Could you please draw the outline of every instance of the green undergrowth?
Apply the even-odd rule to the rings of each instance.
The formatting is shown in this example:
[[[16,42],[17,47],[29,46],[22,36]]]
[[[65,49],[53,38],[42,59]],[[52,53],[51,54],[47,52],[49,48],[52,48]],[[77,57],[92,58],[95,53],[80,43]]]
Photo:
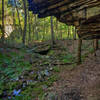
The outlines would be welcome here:
[[[61,50],[60,52],[54,51],[56,50],[51,50],[48,55],[45,55],[45,56],[33,53],[34,52],[28,53],[27,51],[24,47],[24,49],[13,50],[9,48],[6,49],[8,50],[1,53],[0,51],[0,96],[6,89],[7,95],[8,95],[12,97],[12,99],[10,100],[34,100],[37,98],[39,98],[39,100],[44,100],[46,94],[48,90],[52,85],[55,81],[59,80],[59,73],[64,70],[71,70],[76,67],[76,56],[68,51],[69,50]],[[20,96],[15,96],[14,99],[12,95],[11,95],[15,89],[21,89],[21,91]],[[89,53],[93,53],[93,48],[89,48],[87,52],[83,55],[82,56],[82,61],[87,57]],[[26,56],[30,58],[33,62],[30,63],[30,60],[25,58]],[[25,82],[25,85],[28,81],[28,86],[27,84],[24,88],[22,87]],[[24,79],[20,79],[21,75],[23,78]],[[50,75],[47,74],[50,73]],[[64,66],[62,65],[65,64]],[[30,73],[32,72],[33,74]],[[39,71],[39,75],[38,73]],[[30,56],[27,56],[28,55]],[[69,64],[71,65],[68,65]]]
[[[25,55],[27,55],[25,51],[25,50],[22,49],[17,51],[17,52],[10,49],[8,51],[10,52],[4,52],[0,53],[0,94],[1,96],[4,91],[5,91],[8,93],[6,94],[12,97],[11,100],[34,100],[35,98],[39,98],[39,100],[42,100],[43,99],[45,94],[45,90],[47,90],[52,84],[54,82],[58,79],[57,73],[60,71],[58,67],[53,67],[52,72],[52,74],[50,76],[46,77],[44,81],[38,81],[34,82],[36,81],[31,82],[24,88],[22,88],[23,82],[19,77],[23,75],[24,75],[23,77],[25,78],[25,82],[27,82],[29,80],[35,80],[33,79],[37,77],[37,75],[33,74],[35,75],[30,75],[30,70],[33,71],[31,70],[35,71],[39,71],[40,69],[37,67],[33,68],[33,66],[30,62],[25,59]],[[15,89],[21,89],[21,96],[16,96],[13,98],[12,94]],[[45,62],[44,65],[47,64],[48,66],[48,62]],[[43,65],[42,63],[42,65],[40,64],[42,67]],[[1,97],[0,100],[2,100]],[[27,72],[29,73],[24,73]]]
[[[55,66],[54,68],[53,66],[53,71],[56,72],[60,72],[60,68]]]
[[[28,70],[32,68],[32,65],[27,61],[25,61],[24,56],[25,53],[22,51],[17,52],[10,50],[9,51],[0,53],[0,94],[2,94],[2,92],[6,89],[8,89],[10,94],[10,91],[11,93],[13,89],[19,84],[21,83],[16,82],[16,81],[21,74],[26,70]]]
[[[38,100],[42,100],[43,97],[46,92],[47,89],[51,86],[53,82],[54,82],[59,78],[55,75],[50,76],[49,78],[46,78],[48,79],[42,82],[39,82],[35,84],[31,84],[23,91],[22,92],[22,96],[23,94],[26,98],[26,96],[29,97],[34,98],[35,100],[36,97],[40,99]],[[43,98],[43,100],[44,100],[44,99]]]
[[[16,79],[20,74],[21,76],[21,73],[25,70],[27,70],[31,68],[32,67],[29,63],[28,61],[24,61],[24,57],[23,52],[21,55],[14,52],[9,52],[11,53],[3,54],[5,53],[1,54],[0,55],[0,68],[1,74],[2,72],[0,79],[1,79],[1,83],[2,82],[8,79]]]
[[[89,54],[93,54],[94,53],[94,49],[95,48],[91,47],[89,48],[88,48],[86,53],[81,56],[82,62],[84,62],[84,61],[88,56]]]
[[[71,63],[75,60],[72,54],[71,53],[67,53],[69,54],[64,55],[62,61],[65,63]]]

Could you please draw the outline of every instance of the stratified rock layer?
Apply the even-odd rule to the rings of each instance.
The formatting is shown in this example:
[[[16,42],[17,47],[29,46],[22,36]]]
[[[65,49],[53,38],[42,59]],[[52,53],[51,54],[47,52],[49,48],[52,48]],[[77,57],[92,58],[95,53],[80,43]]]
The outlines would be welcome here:
[[[49,16],[53,16],[57,17],[58,20],[62,22],[67,24],[68,25],[72,25],[76,26],[76,27],[78,30],[78,34],[80,38],[87,39],[98,38],[99,40],[100,36],[100,0],[28,0],[29,4],[29,10],[33,11],[34,14],[38,14],[38,17],[43,18]]]

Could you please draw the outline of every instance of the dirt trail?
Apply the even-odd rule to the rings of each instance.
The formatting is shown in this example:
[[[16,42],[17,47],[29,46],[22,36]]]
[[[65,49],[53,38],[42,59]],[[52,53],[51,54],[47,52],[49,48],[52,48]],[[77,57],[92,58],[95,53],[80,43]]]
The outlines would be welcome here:
[[[92,55],[89,56],[83,63],[72,70],[68,71],[70,70],[64,70],[63,66],[62,69],[62,70],[59,75],[60,75],[60,80],[59,80],[53,84],[52,92],[53,91],[55,91],[58,95],[59,100],[100,100],[100,50],[99,50],[96,52],[97,56],[95,57]]]

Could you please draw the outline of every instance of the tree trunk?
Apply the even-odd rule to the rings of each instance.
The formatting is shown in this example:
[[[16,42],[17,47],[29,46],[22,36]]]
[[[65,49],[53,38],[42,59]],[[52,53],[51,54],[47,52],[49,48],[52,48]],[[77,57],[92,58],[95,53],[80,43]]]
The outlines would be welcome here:
[[[60,38],[62,41],[62,27],[60,30]],[[60,25],[60,27],[61,27],[61,26]]]
[[[43,40],[44,42],[45,38],[46,29],[45,22],[45,17],[44,20],[44,27],[43,25],[44,29],[42,41]]]
[[[37,25],[37,16],[35,14],[35,30],[36,40],[38,40],[38,36]]]
[[[15,22],[16,24],[15,15],[15,9],[16,8],[12,7],[12,11],[13,21],[14,29],[15,27]]]
[[[77,31],[76,27],[75,30],[74,39],[76,40]]]
[[[78,42],[78,47],[77,60],[77,64],[80,64],[81,62],[81,49],[82,43],[82,39],[79,39]]]
[[[96,39],[95,42],[95,48],[97,51],[99,47],[98,44],[98,39]]]
[[[51,15],[51,45],[53,46],[55,42],[54,38],[54,34],[53,25],[53,17]]]
[[[28,40],[28,44],[31,40],[31,28],[30,15],[28,10],[28,17],[29,29]]]
[[[19,24],[21,35],[23,34],[21,24],[19,13],[18,8],[16,4],[16,0],[14,0],[17,13],[17,17],[18,17]]]
[[[73,34],[73,39],[76,40],[76,31],[75,27],[72,28]]]
[[[98,46],[98,39],[94,39],[93,43],[94,49],[94,56],[96,56],[96,51],[97,51],[99,47]]]
[[[2,38],[2,43],[4,43],[5,33],[4,35],[5,32],[4,25],[5,27],[4,22],[4,0],[2,0],[2,35],[1,40]]]
[[[68,26],[68,40],[70,37],[70,26]]]
[[[24,25],[23,36],[22,41],[25,46],[25,41],[26,43],[25,39],[26,41],[25,37],[26,38],[27,26],[27,13],[26,4],[26,0],[23,0],[24,10],[24,16],[25,14],[24,21]]]
[[[56,18],[56,39],[58,39],[58,22]]]

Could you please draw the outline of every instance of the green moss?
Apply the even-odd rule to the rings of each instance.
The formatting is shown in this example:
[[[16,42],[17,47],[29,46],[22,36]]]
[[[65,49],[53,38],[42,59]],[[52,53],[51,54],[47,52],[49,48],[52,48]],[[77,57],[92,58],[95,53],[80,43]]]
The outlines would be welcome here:
[[[42,96],[44,93],[44,92],[41,86],[36,87],[38,86],[34,86],[34,88],[30,87],[32,86],[28,86],[23,92],[22,90],[22,95],[26,95],[24,96],[29,97],[32,99],[33,98],[34,100],[34,98]],[[26,99],[25,98],[25,100],[26,100]],[[27,100],[28,100],[28,99],[27,98]]]
[[[60,68],[58,67],[53,67],[53,71],[56,72],[60,72]]]
[[[50,50],[49,53],[49,55],[53,55],[55,53],[54,50]]]
[[[39,87],[37,87],[33,88],[33,90],[36,94],[40,94],[43,93],[43,90],[41,86]]]
[[[94,48],[89,48],[89,52],[92,53],[94,52]]]
[[[19,55],[15,52],[10,52],[10,55],[12,56],[16,56]]]
[[[67,55],[62,56],[62,61],[65,63],[69,63],[73,62],[73,58],[74,59],[72,54],[68,53]]]

